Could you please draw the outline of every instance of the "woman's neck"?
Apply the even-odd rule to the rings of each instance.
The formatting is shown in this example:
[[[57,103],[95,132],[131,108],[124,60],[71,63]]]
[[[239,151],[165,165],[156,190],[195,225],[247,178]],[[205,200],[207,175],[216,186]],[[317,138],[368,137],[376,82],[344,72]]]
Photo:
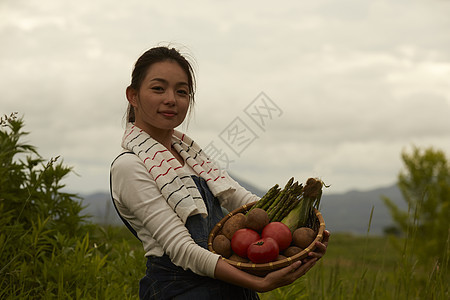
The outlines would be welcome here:
[[[167,131],[156,134],[150,134],[150,136],[164,146],[169,150],[171,150],[172,140],[173,130],[169,130],[171,131]]]
[[[155,140],[164,146],[169,150],[171,150],[172,138],[173,133],[174,129],[165,129],[155,128],[150,126],[146,126],[146,124],[142,124],[139,122],[135,122],[135,125],[146,132],[148,134]]]

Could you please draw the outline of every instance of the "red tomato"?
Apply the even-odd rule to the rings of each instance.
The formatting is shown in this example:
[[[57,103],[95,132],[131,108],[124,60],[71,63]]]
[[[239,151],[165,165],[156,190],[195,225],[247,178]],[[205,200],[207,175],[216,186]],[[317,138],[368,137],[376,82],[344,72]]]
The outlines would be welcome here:
[[[274,239],[278,244],[280,251],[282,251],[287,248],[288,248],[292,241],[292,234],[288,226],[281,222],[272,222],[267,225],[264,228],[262,232],[262,238],[264,238],[269,237]]]
[[[247,255],[250,260],[255,263],[265,263],[273,261],[278,257],[279,253],[279,248],[277,243],[273,238],[267,237],[269,238],[263,238],[253,243],[249,246],[247,251]]]
[[[249,245],[258,240],[261,238],[259,234],[255,231],[250,229],[243,228],[236,231],[233,236],[231,241],[231,245],[233,252],[242,257],[247,258],[247,250],[249,246]]]

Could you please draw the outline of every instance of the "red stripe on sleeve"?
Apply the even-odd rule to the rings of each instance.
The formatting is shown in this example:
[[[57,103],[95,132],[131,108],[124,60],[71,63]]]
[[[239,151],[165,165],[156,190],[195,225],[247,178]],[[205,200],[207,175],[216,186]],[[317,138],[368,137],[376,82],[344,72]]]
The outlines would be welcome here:
[[[215,179],[213,180],[216,181],[219,179],[223,179],[226,177],[222,176],[223,177],[219,176]]]

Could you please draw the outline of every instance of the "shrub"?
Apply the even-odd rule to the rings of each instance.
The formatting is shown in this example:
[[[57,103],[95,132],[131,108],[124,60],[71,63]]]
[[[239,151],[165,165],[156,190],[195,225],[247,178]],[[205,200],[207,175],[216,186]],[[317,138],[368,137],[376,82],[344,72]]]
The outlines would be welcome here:
[[[137,295],[138,278],[144,271],[137,266],[144,265],[142,250],[135,252],[126,240],[115,240],[116,229],[109,229],[109,235],[103,234],[99,227],[86,221],[86,216],[79,215],[82,209],[81,199],[78,195],[64,192],[62,180],[71,172],[71,168],[66,166],[56,157],[46,161],[39,155],[34,146],[21,142],[26,133],[22,130],[24,122],[13,115],[1,117],[0,140],[0,216],[0,299],[41,299],[45,298],[72,299],[129,299]]]

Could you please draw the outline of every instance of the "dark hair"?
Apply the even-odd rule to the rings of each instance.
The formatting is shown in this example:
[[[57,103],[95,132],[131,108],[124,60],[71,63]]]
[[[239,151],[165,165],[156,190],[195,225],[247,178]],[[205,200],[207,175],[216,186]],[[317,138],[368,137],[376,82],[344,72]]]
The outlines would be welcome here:
[[[138,91],[140,88],[150,66],[156,63],[171,60],[177,63],[185,72],[188,78],[188,86],[190,94],[190,104],[194,104],[195,84],[195,78],[194,71],[190,62],[176,49],[163,46],[155,47],[148,50],[139,57],[134,66],[130,87]],[[128,122],[134,122],[135,118],[134,107],[129,104],[126,117]]]

